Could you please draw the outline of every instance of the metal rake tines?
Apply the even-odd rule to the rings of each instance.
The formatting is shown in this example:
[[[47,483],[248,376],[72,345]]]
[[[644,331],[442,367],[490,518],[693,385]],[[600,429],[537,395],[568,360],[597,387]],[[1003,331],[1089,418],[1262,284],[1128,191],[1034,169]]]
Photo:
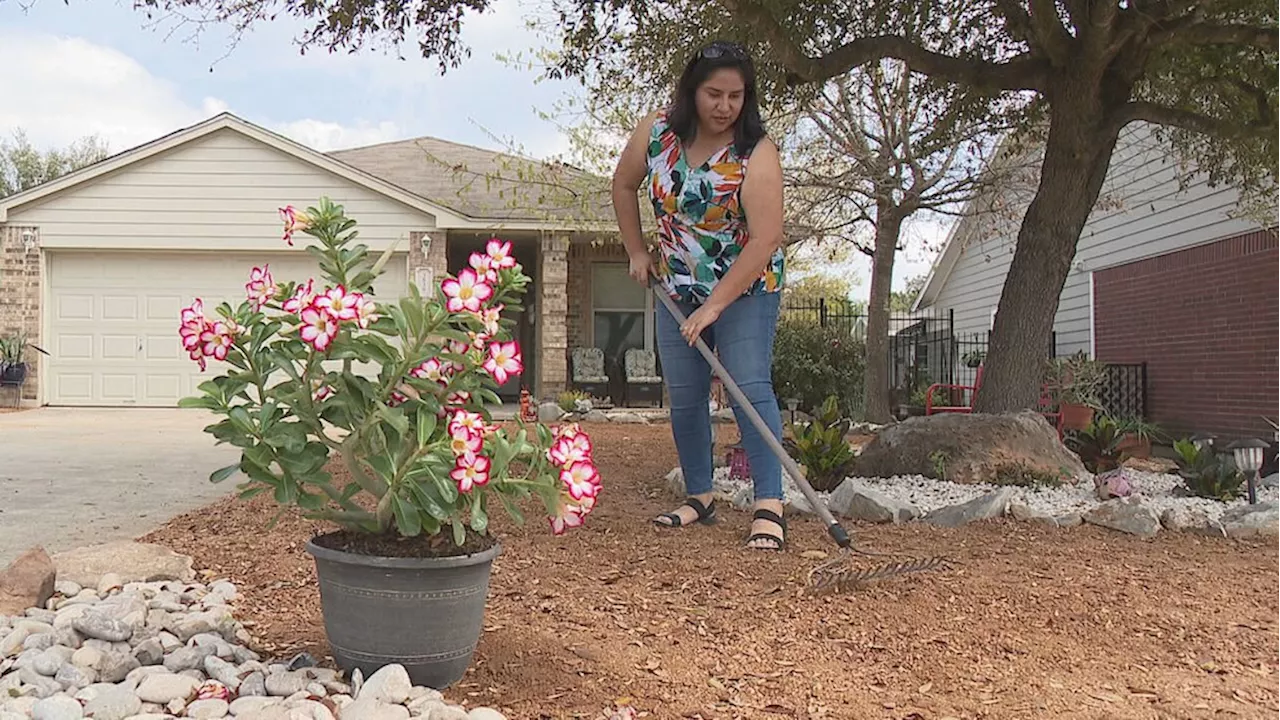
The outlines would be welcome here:
[[[809,575],[810,585],[815,592],[828,589],[843,590],[867,582],[917,572],[930,570],[951,564],[950,560],[939,555],[925,558],[915,558],[894,562],[883,563],[865,568],[857,568],[849,567],[844,559],[838,558],[813,568]]]

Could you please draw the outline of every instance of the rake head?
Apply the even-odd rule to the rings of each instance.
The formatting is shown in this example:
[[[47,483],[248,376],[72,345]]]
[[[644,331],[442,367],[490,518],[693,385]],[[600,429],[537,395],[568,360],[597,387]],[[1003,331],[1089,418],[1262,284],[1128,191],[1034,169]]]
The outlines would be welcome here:
[[[953,562],[948,559],[940,556],[921,558],[908,558],[895,561],[884,562],[868,567],[857,567],[853,561],[851,555],[891,556],[859,551],[845,551],[838,556],[813,568],[808,575],[808,594],[819,594],[829,592],[841,592],[862,588],[869,582],[906,574],[926,571],[948,566]]]

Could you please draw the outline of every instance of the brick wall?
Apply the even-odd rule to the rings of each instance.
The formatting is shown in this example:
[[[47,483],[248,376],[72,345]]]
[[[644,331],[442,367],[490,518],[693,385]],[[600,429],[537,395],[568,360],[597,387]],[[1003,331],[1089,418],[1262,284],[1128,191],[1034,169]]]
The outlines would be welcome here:
[[[23,232],[37,232],[36,227],[0,226],[0,336],[6,337],[24,331],[30,344],[41,345],[40,298],[40,259],[38,242],[28,251],[22,239]],[[22,390],[22,401],[30,403],[37,399],[39,356],[37,351],[28,349],[25,358],[28,364],[27,378]],[[0,388],[0,404],[12,404],[14,388]]]
[[[1280,276],[1277,271],[1278,253],[1276,228],[1229,238],[1221,241],[1096,272],[1094,276],[1094,317],[1096,357],[1104,363],[1148,363],[1147,416],[1178,436],[1200,431],[1213,432],[1223,439],[1247,436],[1271,439],[1275,433],[1260,416],[1276,419],[1278,394],[1277,335]]]

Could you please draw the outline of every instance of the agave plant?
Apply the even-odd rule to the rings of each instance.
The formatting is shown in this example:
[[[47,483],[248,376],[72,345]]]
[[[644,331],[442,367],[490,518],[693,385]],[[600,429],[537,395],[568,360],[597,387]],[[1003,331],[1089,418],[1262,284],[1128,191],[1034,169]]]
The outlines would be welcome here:
[[[1178,466],[1178,475],[1183,479],[1185,488],[1195,496],[1224,501],[1230,501],[1239,496],[1242,486],[1246,481],[1245,475],[1231,463],[1220,457],[1210,448],[1201,449],[1189,440],[1183,439],[1176,441],[1174,447],[1177,454],[1175,461]]]
[[[807,479],[816,491],[833,491],[846,477],[856,456],[846,438],[853,421],[840,415],[837,396],[829,395],[810,422],[792,423],[790,427],[792,437],[786,441],[787,449],[807,471]]]

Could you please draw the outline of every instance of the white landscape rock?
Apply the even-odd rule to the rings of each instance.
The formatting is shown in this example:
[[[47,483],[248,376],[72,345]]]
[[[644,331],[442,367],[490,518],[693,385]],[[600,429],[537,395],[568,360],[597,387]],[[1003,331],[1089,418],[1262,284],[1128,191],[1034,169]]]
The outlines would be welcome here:
[[[130,580],[137,572],[97,567],[77,579],[61,579],[44,607],[28,607],[15,616],[0,615],[0,720],[160,720],[170,718],[258,720],[506,720],[497,710],[451,705],[437,690],[413,685],[405,668],[394,663],[379,669],[360,684],[344,682],[338,670],[314,666],[291,669],[290,661],[265,659],[245,645],[250,635],[234,617],[230,604],[240,596],[233,584],[223,579],[207,584],[180,579],[147,581]]]

